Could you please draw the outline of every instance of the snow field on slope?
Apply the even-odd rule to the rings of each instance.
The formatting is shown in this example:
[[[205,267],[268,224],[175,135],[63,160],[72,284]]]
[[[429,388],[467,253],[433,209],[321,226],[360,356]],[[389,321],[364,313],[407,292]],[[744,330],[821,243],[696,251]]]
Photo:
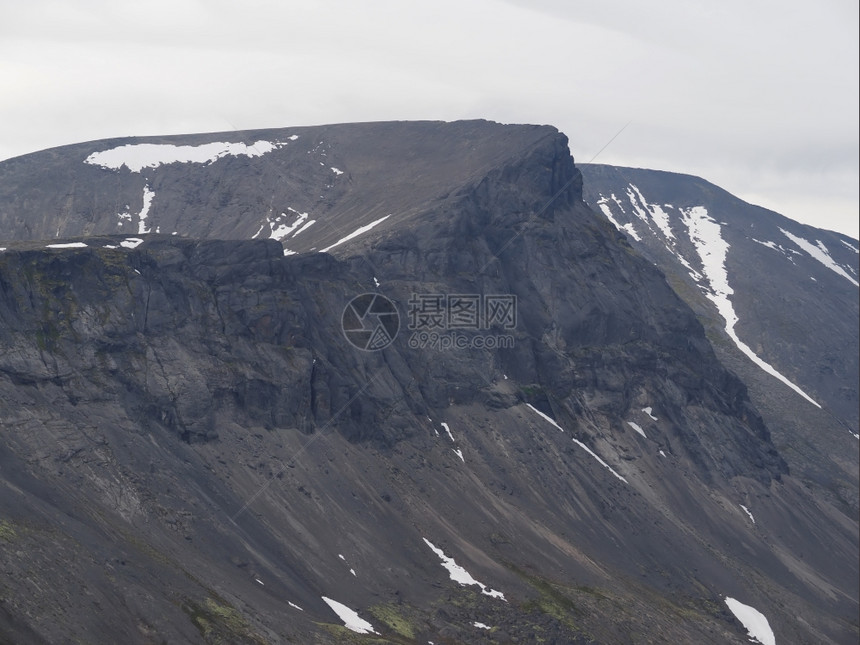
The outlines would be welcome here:
[[[730,245],[722,238],[720,224],[711,217],[703,206],[682,209],[682,220],[687,227],[689,236],[695,247],[702,263],[705,276],[710,286],[710,290],[705,292],[706,297],[712,301],[725,322],[725,331],[739,349],[751,360],[763,370],[781,381],[818,408],[822,407],[800,388],[753,352],[751,348],[738,338],[735,328],[738,318],[733,307],[730,297],[734,292],[729,284],[725,261]]]
[[[90,154],[85,160],[86,163],[117,171],[124,166],[132,172],[139,173],[145,168],[156,168],[161,165],[175,163],[211,163],[225,156],[236,156],[259,157],[287,144],[283,142],[272,142],[261,140],[249,145],[242,143],[216,142],[194,146],[190,145],[156,144],[129,144]]]

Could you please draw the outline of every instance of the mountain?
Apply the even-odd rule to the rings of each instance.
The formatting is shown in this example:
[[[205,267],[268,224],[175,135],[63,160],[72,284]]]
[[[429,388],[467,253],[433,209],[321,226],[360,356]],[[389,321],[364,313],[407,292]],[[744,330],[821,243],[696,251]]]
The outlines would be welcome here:
[[[555,128],[474,122],[359,124],[96,142],[49,150],[0,163],[0,549],[0,642],[507,643],[748,642],[854,642],[858,635],[858,523],[848,495],[794,473],[793,461],[812,461],[780,447],[738,370],[727,369],[716,341],[665,274],[583,201],[583,176]]]
[[[794,471],[809,481],[824,483],[836,500],[856,515],[858,412],[860,313],[858,309],[858,242],[846,236],[801,224],[741,200],[700,178],[660,171],[582,164],[586,201],[610,220],[634,248],[662,270],[675,291],[691,306],[706,329],[719,358],[748,384],[752,399],[773,432],[774,441]]]

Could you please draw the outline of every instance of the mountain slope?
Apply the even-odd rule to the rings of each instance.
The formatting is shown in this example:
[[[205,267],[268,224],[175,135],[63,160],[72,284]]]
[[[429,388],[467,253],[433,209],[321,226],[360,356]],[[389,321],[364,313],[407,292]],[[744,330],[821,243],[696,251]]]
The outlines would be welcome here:
[[[324,250],[360,228],[388,216],[400,221],[425,210],[427,204],[482,178],[491,169],[554,134],[553,128],[534,126],[496,127],[488,138],[486,122],[466,121],[449,124],[437,122],[351,124],[204,135],[120,139],[68,146],[0,162],[0,229],[4,240],[43,239],[86,235],[159,233],[202,238],[231,239],[281,239],[293,251]]]
[[[701,179],[675,173],[584,164],[585,199],[618,227],[631,244],[663,270],[675,290],[691,305],[705,325],[720,358],[750,386],[753,399],[774,432],[775,441],[795,471],[834,490],[854,516],[857,511],[856,439],[858,432],[858,352],[858,242],[839,234],[806,226],[747,203]]]
[[[230,156],[207,163],[170,163],[145,179],[155,194],[143,225],[164,234],[117,233],[116,210],[70,208],[60,217],[39,219],[69,190],[103,204],[111,181],[128,182],[145,203],[137,172],[99,168],[82,160],[118,144],[101,142],[43,153],[70,182],[21,195],[22,169],[42,163],[21,157],[12,172],[0,164],[2,218],[11,223],[0,261],[0,478],[7,493],[0,497],[0,636],[8,640],[163,642],[534,642],[746,642],[746,630],[730,611],[729,597],[764,613],[779,642],[849,642],[857,637],[857,522],[794,479],[741,381],[720,363],[700,323],[659,272],[582,202],[581,179],[562,135],[551,129],[470,122],[462,124],[380,124],[321,128],[339,142],[326,153],[352,182],[304,232],[277,240],[202,239],[279,231],[246,197],[274,201],[284,188],[255,163],[301,142],[302,130],[236,136],[233,141],[291,141],[259,157]],[[516,296],[516,322],[508,328],[457,329],[467,348],[441,348],[452,329],[433,339],[408,330],[415,294]],[[369,353],[353,346],[341,330],[346,303],[365,291],[385,294],[400,312],[400,332],[386,348]],[[272,212],[315,196],[319,160],[303,149],[279,169],[290,188]],[[206,213],[198,204],[219,178],[230,179],[236,199]],[[197,147],[225,139],[223,134],[160,141]],[[324,253],[306,251],[327,247],[391,213],[390,217]],[[93,171],[105,184],[96,190],[76,174]],[[170,184],[189,187],[160,203]]]

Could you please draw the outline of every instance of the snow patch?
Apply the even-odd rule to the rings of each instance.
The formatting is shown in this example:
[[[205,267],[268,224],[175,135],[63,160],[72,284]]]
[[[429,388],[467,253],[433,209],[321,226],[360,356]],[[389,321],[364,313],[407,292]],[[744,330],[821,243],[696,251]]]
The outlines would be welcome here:
[[[488,625],[485,624],[481,622],[476,621],[474,622],[473,623],[473,627],[474,626],[481,629],[487,630],[491,630],[492,628]]]
[[[301,607],[289,601],[288,600],[288,605],[291,607],[300,611],[305,611]]]
[[[342,175],[343,173],[343,171],[335,167],[331,167],[331,170],[337,175]]]
[[[860,286],[860,283],[848,274],[843,267],[839,265],[832,259],[826,246],[818,239],[815,245],[803,238],[794,235],[780,227],[780,231],[800,248],[816,260],[832,271],[845,278],[855,286]]]
[[[666,455],[663,450],[659,450],[659,454],[664,457],[666,457]]]
[[[839,241],[845,246],[856,253],[860,254],[860,248],[856,247],[849,243],[845,241],[840,239]]]
[[[658,418],[652,415],[652,407],[646,407],[641,410],[645,413],[645,414],[653,420],[657,422]]]
[[[127,238],[121,242],[120,241],[120,245],[124,248],[133,249],[142,243],[143,243],[143,239],[139,238]]]
[[[354,238],[370,230],[387,219],[392,214],[389,214],[364,226],[360,227],[356,230],[333,244],[319,251],[320,252],[327,252],[333,248]]]
[[[274,239],[279,241],[291,234],[295,232],[298,227],[302,226],[308,217],[308,212],[303,213],[299,213],[293,224],[289,225],[283,224],[279,224],[276,229],[272,223],[269,224],[272,228],[269,239]],[[282,213],[282,216],[286,217],[286,213]]]
[[[631,183],[629,186],[636,195],[643,206],[650,214],[651,218],[663,234],[665,238],[674,240],[675,236],[671,230],[669,216],[659,205],[653,204],[649,204],[642,195],[638,188]],[[627,195],[631,197],[631,201],[636,209],[636,205],[629,190]]]
[[[740,508],[748,515],[753,524],[755,524],[755,520],[752,514],[748,508],[744,505],[740,503]]]
[[[640,426],[634,422],[628,421],[628,425],[639,434],[645,438],[647,438],[646,434]]]
[[[628,234],[636,241],[641,241],[641,238],[636,231],[632,223],[628,223],[619,228]]]
[[[146,220],[155,194],[150,189],[148,185],[144,186],[143,199],[143,207],[138,215],[139,219],[138,226],[138,234],[144,234],[149,232],[146,226]]]
[[[84,248],[87,247],[87,244],[80,242],[73,242],[69,243],[60,243],[50,244],[46,246],[46,248],[55,249]]]
[[[628,483],[626,479],[618,473],[601,458],[595,453],[586,445],[575,438],[571,439],[587,452],[599,462],[603,466],[609,470],[613,475],[624,483]]]
[[[625,483],[628,483],[626,479],[620,475],[610,466],[583,443],[572,437],[572,440],[594,457],[598,462],[606,468],[616,477]],[[526,404],[528,407],[554,426],[558,429],[564,432],[563,428],[552,419],[530,404]]]
[[[744,604],[730,597],[726,597],[725,601],[730,610],[747,630],[750,638],[754,642],[758,642],[762,645],[775,645],[775,637],[765,616],[753,607]]]
[[[794,265],[794,260],[790,255],[801,255],[801,253],[793,249],[788,249],[771,241],[762,241],[755,238],[749,238],[754,242],[773,250],[780,252],[790,260]]]
[[[641,220],[650,228],[649,215],[637,202],[636,196],[633,190],[637,190],[633,184],[629,184],[627,190],[626,189],[628,199],[633,209],[635,215]]]
[[[336,601],[323,596],[322,600],[327,603],[330,607],[344,623],[346,628],[357,633],[371,633],[378,634],[370,623],[361,618],[356,612],[345,605]]]
[[[530,404],[527,403],[526,406],[532,410],[555,427],[563,432],[564,432],[563,428],[558,424],[550,417],[539,410]]]
[[[740,350],[751,360],[763,370],[778,379],[818,408],[822,407],[796,385],[770,365],[755,354],[737,335],[734,328],[738,321],[730,297],[734,292],[729,285],[725,262],[730,245],[722,239],[720,224],[710,217],[705,207],[698,206],[682,210],[682,220],[688,229],[689,235],[701,259],[705,276],[710,286],[709,290],[704,291],[707,298],[712,301],[725,321],[725,331]]]
[[[455,440],[451,431],[447,423],[441,421],[441,425],[448,435],[451,441],[455,443]]]
[[[605,198],[604,199],[601,194],[601,200],[597,202],[597,205],[611,223],[619,230],[626,233],[636,241],[641,241],[641,237],[640,237],[631,223],[621,225],[613,216]],[[613,193],[612,198],[617,204],[618,201]]]
[[[308,221],[292,235],[292,237],[296,237],[297,236],[312,226],[317,220],[312,219]]]
[[[236,156],[259,157],[287,144],[261,140],[249,145],[242,143],[216,142],[194,146],[190,145],[156,144],[130,144],[98,152],[94,152],[85,159],[85,163],[112,170],[118,170],[124,166],[132,172],[140,173],[144,168],[156,168],[161,165],[175,163],[196,163],[207,164],[227,156]]]
[[[503,593],[501,592],[489,589],[482,583],[474,579],[464,568],[457,564],[453,558],[449,558],[442,550],[438,548],[426,538],[422,538],[434,553],[439,557],[442,562],[442,566],[449,572],[450,579],[464,586],[476,585],[480,587],[482,594],[497,598],[506,601]]]
[[[453,451],[465,464],[465,460],[461,449],[453,449]]]

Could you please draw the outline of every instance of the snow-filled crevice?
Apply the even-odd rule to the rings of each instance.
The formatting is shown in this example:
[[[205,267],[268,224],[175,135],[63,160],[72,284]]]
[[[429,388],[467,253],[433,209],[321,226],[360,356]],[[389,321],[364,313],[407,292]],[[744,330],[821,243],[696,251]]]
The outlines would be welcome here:
[[[709,287],[700,284],[707,298],[713,302],[725,323],[725,331],[739,349],[761,369],[779,380],[817,407],[822,407],[799,387],[761,358],[737,336],[735,329],[738,319],[730,298],[734,292],[729,283],[725,262],[730,245],[722,238],[720,224],[711,217],[704,206],[681,209],[682,219],[688,230],[689,236],[695,247],[702,263],[704,275]]]

